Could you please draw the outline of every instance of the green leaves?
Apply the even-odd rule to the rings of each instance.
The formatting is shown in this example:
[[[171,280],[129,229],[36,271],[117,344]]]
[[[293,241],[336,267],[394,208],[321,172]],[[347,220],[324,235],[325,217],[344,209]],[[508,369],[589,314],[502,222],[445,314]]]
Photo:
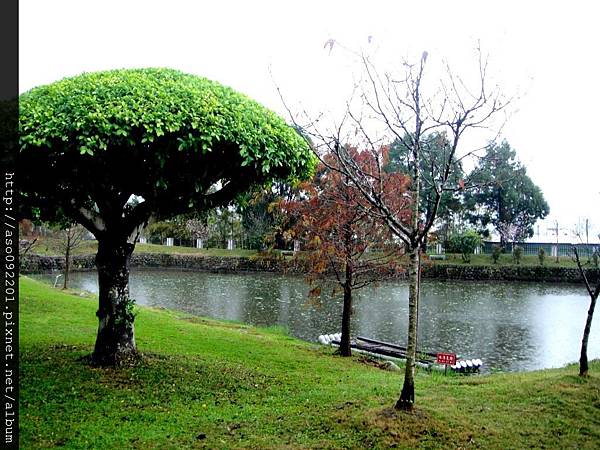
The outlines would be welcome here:
[[[447,252],[452,253],[461,253],[464,262],[470,262],[470,257],[474,252],[477,247],[481,245],[482,240],[480,235],[474,230],[468,229],[462,232],[453,234],[449,237],[447,244]]]
[[[93,156],[93,150],[85,146],[81,146],[80,149],[80,154],[83,155],[87,154],[91,156]]]
[[[479,165],[469,175],[469,184],[476,187],[466,192],[465,199],[468,221],[484,229],[490,222],[499,233],[503,241],[521,241],[533,235],[533,226],[538,219],[546,217],[549,212],[549,207],[539,187],[535,185],[527,173],[525,167],[520,164],[516,158],[516,153],[505,140],[499,145],[493,145],[488,147],[485,154],[479,161]]]
[[[169,69],[150,68],[87,73],[33,89],[21,95],[19,104],[20,158],[26,168],[23,190],[32,194],[28,198],[44,204],[45,217],[62,205],[102,205],[122,204],[122,197],[128,194],[144,197],[161,217],[182,213],[184,208],[205,205],[225,204],[238,193],[253,186],[274,180],[293,182],[310,177],[316,165],[316,158],[304,140],[276,114],[242,94],[211,80]],[[229,185],[228,190],[211,202],[204,199],[211,186]]]
[[[229,88],[207,79],[168,69],[135,69],[89,73],[61,80],[50,85],[35,88],[20,97],[20,113],[21,146],[25,152],[32,147],[50,147],[55,140],[76,143],[85,137],[85,144],[76,147],[77,153],[91,155],[110,147],[123,147],[177,140],[177,148],[182,151],[199,149],[205,154],[211,150],[215,142],[225,141],[238,143],[246,166],[252,161],[266,173],[273,167],[281,167],[281,161],[288,161],[287,173],[293,178],[306,178],[316,164],[306,144],[282,119],[259,104]]]

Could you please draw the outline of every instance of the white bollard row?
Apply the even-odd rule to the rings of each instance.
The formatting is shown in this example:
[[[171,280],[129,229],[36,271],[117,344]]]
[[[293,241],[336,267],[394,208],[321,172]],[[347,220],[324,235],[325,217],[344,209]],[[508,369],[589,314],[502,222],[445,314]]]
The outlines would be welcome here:
[[[332,345],[332,341],[335,341],[340,342],[341,340],[341,333],[336,333],[334,334],[328,334],[320,335],[318,338],[318,342],[322,344],[323,345]]]
[[[453,371],[461,373],[467,373],[479,371],[483,364],[482,360],[477,358],[478,359],[456,361],[458,362],[450,367]]]

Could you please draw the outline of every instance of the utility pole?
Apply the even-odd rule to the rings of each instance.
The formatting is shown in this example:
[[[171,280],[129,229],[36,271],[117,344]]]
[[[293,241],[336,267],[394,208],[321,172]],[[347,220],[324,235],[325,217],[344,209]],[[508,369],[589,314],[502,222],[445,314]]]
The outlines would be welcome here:
[[[586,218],[585,228],[586,236],[586,245],[589,245],[589,219]]]
[[[551,228],[548,228],[549,231],[551,231],[555,232],[556,240],[556,262],[558,265],[559,261],[559,225],[557,219],[555,222],[555,227]]]

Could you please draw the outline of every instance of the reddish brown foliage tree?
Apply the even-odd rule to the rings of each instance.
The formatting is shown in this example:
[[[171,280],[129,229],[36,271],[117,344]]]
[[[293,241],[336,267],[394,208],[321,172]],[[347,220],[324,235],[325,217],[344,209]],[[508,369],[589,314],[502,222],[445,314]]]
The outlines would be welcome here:
[[[308,279],[312,287],[310,296],[320,296],[322,281],[333,280],[343,293],[343,303],[340,352],[343,356],[351,356],[350,329],[353,291],[374,282],[393,276],[398,272],[397,259],[401,250],[387,226],[380,221],[376,221],[370,211],[370,206],[360,192],[344,174],[327,169],[323,163],[312,181],[301,186],[301,199],[282,203],[294,224],[291,230],[292,236],[304,239],[306,251],[302,256],[308,268]],[[382,185],[381,190],[387,202],[394,210],[395,217],[410,219],[410,198],[407,194],[409,178],[399,173],[392,173],[379,180]],[[372,152],[360,152],[355,149],[349,149],[358,165],[367,172],[387,156],[387,147],[379,152],[379,162]]]

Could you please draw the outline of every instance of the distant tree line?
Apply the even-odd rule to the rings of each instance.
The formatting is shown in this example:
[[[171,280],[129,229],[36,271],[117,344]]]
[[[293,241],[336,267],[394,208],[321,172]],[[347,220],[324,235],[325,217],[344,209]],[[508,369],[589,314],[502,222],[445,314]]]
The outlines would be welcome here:
[[[286,227],[290,223],[279,206],[280,201],[292,198],[293,187],[289,184],[281,183],[276,183],[266,187],[261,186],[246,194],[238,197],[231,205],[212,209],[201,214],[192,213],[175,217],[168,220],[151,223],[145,230],[143,235],[152,241],[163,241],[167,238],[172,238],[182,241],[189,241],[191,246],[196,239],[202,239],[204,247],[219,248],[226,248],[228,240],[233,239],[237,248],[264,250],[271,248],[283,249],[293,245],[286,237]]]
[[[442,194],[433,231],[423,245],[439,243],[449,252],[462,253],[468,258],[463,250],[481,242],[475,237],[490,238],[493,231],[499,236],[501,248],[510,242],[521,242],[533,235],[535,222],[549,215],[549,207],[540,188],[531,180],[524,165],[517,160],[516,151],[504,140],[501,144],[491,143],[477,159],[477,164],[469,173],[465,173],[460,160],[454,158],[449,187]],[[163,241],[168,237],[191,242],[196,239],[203,239],[203,246],[225,248],[229,239],[233,239],[237,248],[263,250],[269,248],[292,249],[289,230],[293,228],[293,219],[279,207],[280,200],[292,200],[300,194],[297,188],[283,183],[278,183],[269,187],[260,187],[236,200],[231,206],[214,209],[200,216],[193,215],[178,216],[167,221],[155,222],[147,227],[145,234],[150,240]],[[433,180],[437,178],[451,145],[445,133],[430,133],[423,142],[422,151],[426,156],[420,160],[420,209],[425,217],[434,206],[435,190]],[[389,154],[384,169],[386,173],[397,173],[408,174],[409,150],[397,139],[389,147]],[[190,221],[195,221],[196,227],[190,226]],[[469,245],[459,245],[467,241]]]

